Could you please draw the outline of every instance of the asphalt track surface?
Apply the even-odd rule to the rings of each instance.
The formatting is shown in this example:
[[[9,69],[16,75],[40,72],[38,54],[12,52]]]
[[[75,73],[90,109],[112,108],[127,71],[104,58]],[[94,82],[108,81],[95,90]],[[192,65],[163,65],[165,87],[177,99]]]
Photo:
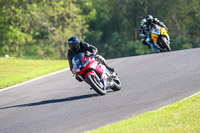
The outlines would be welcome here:
[[[166,53],[138,56],[108,60],[109,64],[117,69],[118,75],[122,83],[122,89],[116,92],[110,91],[104,96],[97,95],[85,82],[81,83],[77,82],[72,76],[71,72],[68,70],[61,73],[38,80],[6,90],[0,92],[0,132],[3,133],[78,133],[90,130],[123,120],[142,113],[179,101],[200,91],[200,48],[187,50],[177,51]]]

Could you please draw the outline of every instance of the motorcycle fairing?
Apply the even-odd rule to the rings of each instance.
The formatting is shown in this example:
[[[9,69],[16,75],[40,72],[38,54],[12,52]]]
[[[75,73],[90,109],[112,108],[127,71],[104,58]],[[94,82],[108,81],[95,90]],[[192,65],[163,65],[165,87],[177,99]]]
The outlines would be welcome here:
[[[163,26],[161,29],[161,35],[166,36],[169,41],[169,36],[167,31]]]
[[[92,75],[96,78],[99,83],[100,81],[101,80],[106,89],[110,86],[114,85],[113,84],[112,77],[110,71],[103,65],[96,61],[94,57],[93,58],[87,57],[84,56],[84,53],[80,53],[76,55],[75,55],[73,59],[72,58],[73,67],[72,71],[77,72],[77,74],[83,78],[85,80],[88,75]],[[86,79],[85,81],[87,82]]]
[[[156,44],[158,43],[158,39],[160,35],[165,36],[166,36],[169,41],[169,37],[167,32],[165,28],[163,27],[161,27],[157,25],[155,29],[154,26],[151,31],[151,36],[155,45]]]
[[[151,36],[155,45],[156,44],[158,43],[158,38],[161,32],[161,27],[159,26],[155,26],[157,27],[153,27],[151,31]]]
[[[161,35],[169,36],[168,35],[168,34],[165,28],[163,26],[161,29]]]
[[[152,32],[151,36],[155,45],[156,43],[157,45],[158,39],[159,36],[157,34],[153,34]]]
[[[103,65],[96,62],[94,64],[90,66],[93,70],[93,71],[87,73],[85,76],[86,77],[90,74],[94,74],[92,75],[96,74],[96,76],[100,76],[99,77],[105,87],[105,89],[109,87],[110,83],[112,80],[111,75],[108,69]]]
[[[103,65],[101,65],[101,67],[103,70],[103,72],[101,76],[101,80],[103,83],[106,89],[113,84],[112,77],[110,71]]]

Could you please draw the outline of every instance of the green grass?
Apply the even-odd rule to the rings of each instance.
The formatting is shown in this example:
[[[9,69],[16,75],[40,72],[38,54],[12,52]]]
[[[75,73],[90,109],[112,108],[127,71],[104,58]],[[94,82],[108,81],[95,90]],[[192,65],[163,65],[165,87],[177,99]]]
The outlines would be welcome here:
[[[37,77],[45,75],[50,73],[64,69],[68,67],[68,61],[64,60],[30,60],[11,58],[0,58],[0,89],[17,84],[28,80],[33,79]]]
[[[157,110],[148,112],[129,119],[127,120],[121,121],[121,122],[106,126],[93,131],[87,132],[90,133],[200,133],[200,93],[198,93],[198,94],[189,98],[171,105],[161,108]]]

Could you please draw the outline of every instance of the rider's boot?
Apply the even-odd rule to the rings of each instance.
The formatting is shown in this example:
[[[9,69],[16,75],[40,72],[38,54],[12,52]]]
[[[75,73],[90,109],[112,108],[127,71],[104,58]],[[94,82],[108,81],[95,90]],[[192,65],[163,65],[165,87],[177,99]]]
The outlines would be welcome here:
[[[115,69],[111,67],[110,67],[106,64],[104,64],[108,70],[112,73],[116,70]]]
[[[114,73],[115,69],[109,66],[108,65],[105,60],[101,62],[103,63],[101,64],[105,65],[108,70],[112,73]]]
[[[153,52],[157,53],[161,52],[159,46],[158,48],[158,44],[154,44],[153,47],[154,51]]]

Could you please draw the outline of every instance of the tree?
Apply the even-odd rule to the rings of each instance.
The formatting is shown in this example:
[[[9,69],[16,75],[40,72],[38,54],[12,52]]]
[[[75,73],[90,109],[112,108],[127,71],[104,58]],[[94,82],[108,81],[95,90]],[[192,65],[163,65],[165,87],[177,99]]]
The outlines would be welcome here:
[[[66,53],[68,49],[66,41],[70,36],[78,36],[82,41],[86,41],[94,45],[99,49],[99,53],[107,58],[112,58],[151,53],[146,48],[142,50],[143,47],[139,37],[139,28],[141,20],[150,14],[162,21],[168,28],[172,50],[200,47],[200,25],[199,27],[200,19],[200,14],[199,10],[200,4],[200,0],[175,0],[177,1],[169,0],[168,1],[162,0],[84,0],[7,0],[0,0],[0,26],[1,30],[0,35],[0,54],[1,56],[8,53],[14,56],[20,57],[24,56],[34,58],[66,59]]]
[[[66,53],[68,49],[67,45],[67,39],[72,36],[77,36],[80,38],[84,38],[84,34],[86,33],[87,29],[87,25],[85,24],[85,20],[79,15],[80,9],[76,7],[72,1],[73,0],[62,1],[56,2],[58,1],[53,1],[49,2],[45,0],[41,4],[39,8],[41,10],[37,10],[33,15],[35,15],[41,21],[38,21],[39,25],[42,25],[48,33],[48,42],[47,40],[48,45],[50,45],[55,48],[55,53],[50,53],[53,54],[59,53],[60,60],[61,59],[66,59]]]
[[[10,0],[8,4],[4,1],[1,1],[3,6],[0,11],[1,14],[0,19],[5,21],[0,22],[0,28],[5,29],[1,34],[2,40],[0,44],[2,53],[8,52],[10,54],[19,57],[24,55],[22,54],[27,54],[32,50],[28,50],[34,45],[36,45],[34,53],[39,55],[41,57],[51,56],[51,58],[55,58],[66,59],[66,53],[68,49],[66,43],[68,37],[75,35],[80,38],[84,38],[85,34],[87,31],[87,26],[83,17],[80,15],[81,11],[75,4],[72,0],[50,0],[52,1],[44,0],[38,1],[30,0],[22,0],[24,1],[16,0]]]

